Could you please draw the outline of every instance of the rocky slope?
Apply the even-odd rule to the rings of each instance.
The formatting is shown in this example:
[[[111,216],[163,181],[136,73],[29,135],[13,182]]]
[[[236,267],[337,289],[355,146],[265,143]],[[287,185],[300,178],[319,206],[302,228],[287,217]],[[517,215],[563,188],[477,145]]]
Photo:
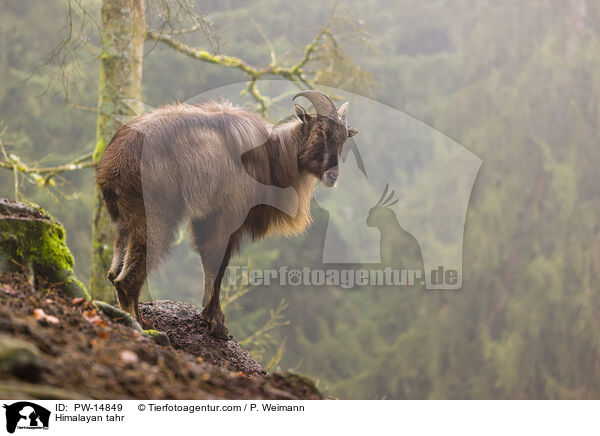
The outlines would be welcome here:
[[[64,231],[49,215],[32,206],[19,205],[0,199],[0,399],[319,399],[323,396],[309,379],[293,374],[269,374],[234,341],[220,341],[208,336],[198,308],[190,304],[164,301],[143,304],[142,312],[161,332],[144,332],[136,323],[112,306],[92,301],[81,284],[72,274],[72,258],[66,247]],[[57,266],[56,254],[60,262]]]

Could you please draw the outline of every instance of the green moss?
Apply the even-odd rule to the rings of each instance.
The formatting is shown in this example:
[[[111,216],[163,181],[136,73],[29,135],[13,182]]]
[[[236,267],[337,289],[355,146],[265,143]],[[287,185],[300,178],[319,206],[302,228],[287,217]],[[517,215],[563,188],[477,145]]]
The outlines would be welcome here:
[[[144,333],[151,339],[156,343],[160,345],[169,345],[170,341],[166,333],[157,330],[151,329],[147,329],[149,330],[144,330]]]
[[[22,259],[28,259],[42,268],[51,268],[59,270],[72,270],[74,260],[65,243],[65,236],[64,231],[61,226],[50,221],[38,220],[16,219],[9,218],[0,220],[0,233],[11,234],[18,241],[17,252],[17,256]]]
[[[44,218],[40,219],[15,218],[9,217],[0,219],[0,242],[4,241],[3,246],[8,245],[8,240],[13,241],[13,245],[10,249],[11,255],[18,264],[25,265],[30,265],[35,274],[39,275],[51,282],[63,282],[65,290],[71,295],[90,298],[83,284],[75,278],[73,271],[74,259],[67,246],[64,228],[36,205],[30,205],[43,214]]]
[[[104,152],[106,148],[106,143],[103,139],[99,139],[96,143],[95,148],[93,154],[93,159],[95,163],[98,163]]]
[[[149,335],[150,336],[161,336],[165,334],[157,330],[151,329],[146,329],[148,330],[144,330],[145,334]]]

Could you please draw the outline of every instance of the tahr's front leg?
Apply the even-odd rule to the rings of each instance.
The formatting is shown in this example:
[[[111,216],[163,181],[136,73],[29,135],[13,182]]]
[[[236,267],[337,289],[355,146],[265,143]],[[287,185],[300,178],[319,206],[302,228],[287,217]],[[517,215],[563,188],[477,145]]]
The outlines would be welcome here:
[[[192,221],[192,232],[196,249],[202,258],[205,280],[205,286],[203,302],[204,308],[202,315],[203,319],[208,323],[210,335],[221,340],[229,340],[231,337],[225,325],[225,316],[220,305],[220,293],[221,283],[237,239],[237,233],[231,234],[230,227],[223,226],[223,221],[210,218]]]

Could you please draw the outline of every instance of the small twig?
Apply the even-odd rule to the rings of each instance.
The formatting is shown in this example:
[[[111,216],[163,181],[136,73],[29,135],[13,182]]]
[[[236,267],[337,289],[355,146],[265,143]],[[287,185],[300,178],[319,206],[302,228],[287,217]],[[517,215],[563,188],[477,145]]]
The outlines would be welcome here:
[[[222,309],[224,310],[232,303],[246,294],[250,292],[255,289],[257,288],[254,287],[247,286],[229,296],[229,292],[228,291],[226,296],[223,300],[221,306],[222,304]]]
[[[68,100],[66,100],[66,103],[73,108],[85,111],[96,113],[98,113],[98,109],[97,108],[83,105],[80,105],[72,102]]]
[[[252,334],[238,343],[243,346],[250,343],[258,337],[267,335],[270,331],[277,327],[289,324],[289,322],[283,320],[283,311],[286,309],[287,305],[282,298],[279,305],[275,311],[271,310],[270,313],[270,318],[266,321],[264,325]]]
[[[164,33],[169,35],[174,36],[186,34],[195,32],[201,30],[203,30],[205,26],[200,25],[196,25],[188,28],[172,30]]]
[[[258,22],[253,18],[252,19],[252,20],[258,31],[261,35],[263,38],[269,49],[270,55],[270,65],[271,67],[275,66],[277,62],[275,50],[273,45],[264,31]]]

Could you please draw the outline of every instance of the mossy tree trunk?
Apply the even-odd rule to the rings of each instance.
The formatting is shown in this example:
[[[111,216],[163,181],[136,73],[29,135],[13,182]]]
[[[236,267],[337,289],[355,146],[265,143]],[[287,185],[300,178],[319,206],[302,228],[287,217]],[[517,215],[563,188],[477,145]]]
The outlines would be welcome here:
[[[143,47],[146,35],[146,20],[143,0],[103,0],[101,12],[102,28],[102,48],[100,74],[96,146],[94,152],[94,162],[98,162],[111,139],[121,125],[117,118],[121,116],[133,115],[135,111],[126,101],[130,100],[141,101],[141,86]],[[114,302],[114,292],[110,283],[106,277],[112,256],[112,231],[109,219],[98,189],[96,189],[94,201],[94,210],[92,230],[92,250],[90,288],[93,298],[110,302]]]

